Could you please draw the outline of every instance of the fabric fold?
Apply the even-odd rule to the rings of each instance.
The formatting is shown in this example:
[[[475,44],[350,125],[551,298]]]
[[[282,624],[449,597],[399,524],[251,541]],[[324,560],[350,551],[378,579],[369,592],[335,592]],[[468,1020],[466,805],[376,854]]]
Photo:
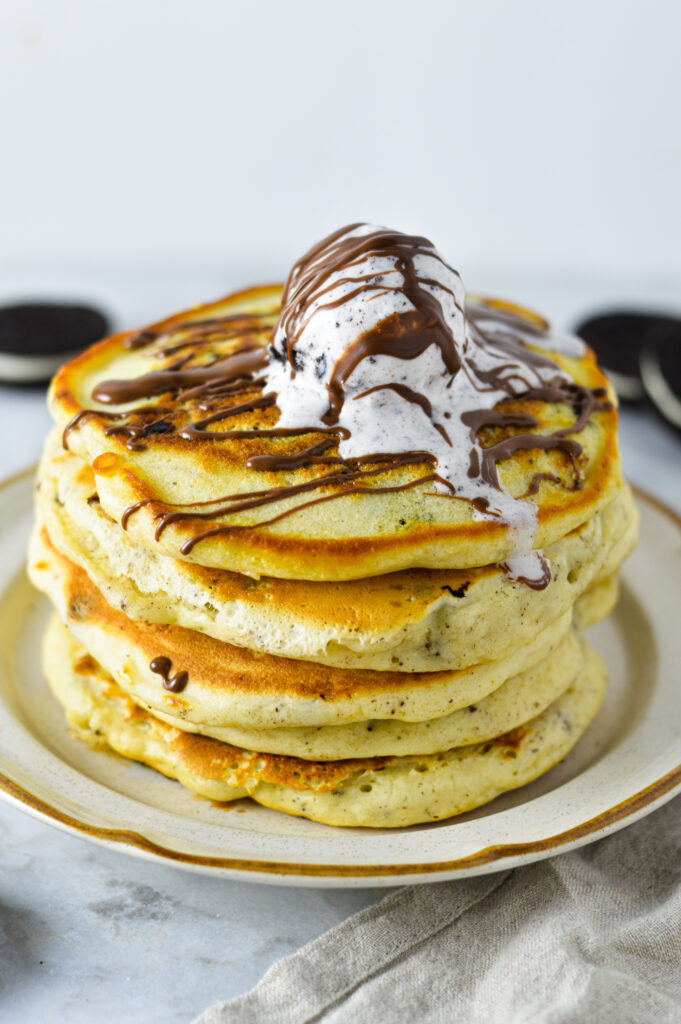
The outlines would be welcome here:
[[[600,1024],[676,1024],[681,1018],[681,801],[676,800],[641,822],[605,840],[561,856],[511,871],[471,879],[398,889],[375,906],[353,916],[291,956],[273,965],[252,992],[204,1011],[193,1024],[385,1024],[530,1024],[575,1024],[591,1020]]]

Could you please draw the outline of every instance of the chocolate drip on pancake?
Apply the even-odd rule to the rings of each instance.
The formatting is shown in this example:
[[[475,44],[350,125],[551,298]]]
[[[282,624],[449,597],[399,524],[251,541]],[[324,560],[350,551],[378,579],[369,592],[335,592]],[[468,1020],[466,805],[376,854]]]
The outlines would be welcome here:
[[[593,414],[610,408],[605,390],[584,388],[567,378],[555,361],[527,346],[550,347],[548,322],[493,300],[463,303],[457,297],[460,280],[427,239],[378,228],[353,234],[357,224],[328,236],[294,265],[286,284],[279,318],[241,314],[198,321],[180,321],[129,336],[124,343],[130,349],[147,351],[152,358],[177,361],[131,379],[99,382],[91,397],[105,406],[132,406],[127,411],[83,410],[66,427],[64,439],[91,416],[108,420],[107,435],[123,437],[129,450],[140,450],[151,437],[161,446],[167,437],[190,444],[235,440],[257,443],[243,455],[246,468],[255,474],[301,473],[302,479],[224,495],[203,503],[173,504],[150,498],[125,510],[122,526],[142,507],[151,506],[158,539],[173,522],[224,519],[299,496],[307,496],[257,523],[223,522],[197,531],[181,548],[183,555],[207,537],[274,524],[304,508],[350,495],[392,493],[432,483],[438,494],[471,501],[477,515],[505,520],[491,501],[490,488],[503,495],[498,466],[523,450],[562,452],[568,467],[567,482],[554,472],[536,472],[524,497],[536,494],[543,480],[572,489],[581,487],[580,466],[581,446],[575,438]],[[439,436],[440,452],[454,448],[455,425],[468,427],[467,478],[488,496],[477,496],[463,482],[447,476],[433,451],[417,443],[391,452],[376,450],[350,456],[341,452],[351,433],[342,420],[345,404],[377,399],[379,413],[383,396],[408,408]],[[490,408],[435,407],[430,395],[400,380],[377,382],[349,395],[349,379],[361,368],[387,356],[408,364],[429,351],[439,353],[446,389],[459,380],[468,381],[468,394],[489,395]],[[400,295],[400,311],[386,316],[357,336],[333,359],[300,348],[301,338],[315,317],[355,300],[368,303],[387,294]],[[277,408],[279,394],[267,377],[275,366],[291,380],[312,372],[329,407],[307,424],[279,425],[266,410]],[[550,433],[542,432],[537,416],[503,406],[518,401],[565,405],[574,412],[574,422]],[[446,297],[451,316],[463,325],[464,343],[457,342],[437,294]],[[389,273],[368,273],[366,259],[375,257],[389,260]],[[390,475],[405,467],[415,467],[408,479],[390,480]],[[442,268],[453,278],[430,278],[434,266]],[[224,341],[232,341],[236,350],[224,355]],[[541,586],[541,580],[526,578],[527,586]],[[301,437],[301,447],[291,451],[295,437]],[[279,438],[287,442],[285,450],[276,450]],[[267,439],[273,443],[258,449],[257,441]],[[248,415],[263,412],[255,424]]]
[[[120,426],[111,426],[105,429],[106,436],[121,435],[126,436],[126,446],[131,450],[143,450],[144,446],[139,443],[139,439],[151,433],[170,432],[167,428],[159,429],[158,425],[159,417],[169,415],[173,412],[172,408],[159,406],[141,406],[133,411],[135,419],[139,421],[134,424],[124,423]],[[89,419],[96,418],[104,419],[114,423],[128,420],[132,414],[128,412],[113,413],[103,410],[85,409],[75,415],[66,426],[63,432],[62,441],[64,449],[68,450],[69,446],[68,442],[70,434]]]
[[[187,685],[189,678],[187,671],[179,671],[173,676],[170,675],[172,668],[172,663],[170,659],[164,656],[159,656],[152,659],[149,665],[152,672],[161,676],[164,689],[176,693],[183,691]]]
[[[547,472],[539,472],[534,475],[524,496],[525,497],[537,494],[543,481],[549,481],[559,485],[564,484],[560,477],[553,473]],[[576,486],[574,489],[578,489]]]
[[[516,573],[508,563],[500,563],[500,567],[505,571],[508,579],[512,582],[520,583],[534,590],[542,590],[546,588],[551,580],[551,570],[548,562],[542,553],[537,553],[540,571],[540,575],[535,577],[526,576],[521,573]]]
[[[172,338],[178,332],[186,333],[186,338],[156,352],[158,356],[165,357],[187,348],[193,348],[217,340],[221,341],[233,337],[243,337],[250,334],[259,334],[263,331],[262,319],[267,313],[259,315],[239,313],[210,319],[174,323],[163,329],[144,329],[128,336],[123,343],[126,348],[134,350],[146,347],[153,343]],[[277,316],[278,310],[274,309],[270,315]]]
[[[242,349],[207,366],[198,366],[185,369],[171,369],[154,371],[129,380],[115,380],[105,381],[95,386],[92,392],[93,399],[104,404],[122,405],[168,393],[176,393],[181,397],[183,392],[191,392],[191,397],[207,397],[215,390],[240,380],[250,380],[256,372],[266,366],[267,356],[265,349],[259,347]]]

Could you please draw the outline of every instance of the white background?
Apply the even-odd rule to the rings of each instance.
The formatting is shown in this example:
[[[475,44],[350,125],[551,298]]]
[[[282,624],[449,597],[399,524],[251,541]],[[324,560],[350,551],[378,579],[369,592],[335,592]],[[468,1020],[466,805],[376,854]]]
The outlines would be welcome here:
[[[320,236],[348,221],[365,219],[429,235],[465,276],[499,270],[655,278],[681,276],[681,72],[681,5],[675,0],[286,0],[3,0],[0,10],[0,184],[2,261],[17,265],[118,261],[217,264],[245,282],[282,273],[297,255]]]

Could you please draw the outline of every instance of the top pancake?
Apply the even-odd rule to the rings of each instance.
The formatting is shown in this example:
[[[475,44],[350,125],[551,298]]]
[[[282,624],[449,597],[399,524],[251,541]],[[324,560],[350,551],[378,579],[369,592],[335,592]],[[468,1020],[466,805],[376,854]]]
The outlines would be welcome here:
[[[247,468],[247,459],[261,454],[293,455],[327,436],[317,432],[291,436],[248,436],[248,431],[277,428],[277,407],[254,408],[228,415],[227,410],[261,395],[256,389],[194,405],[189,391],[166,391],[123,406],[93,401],[92,389],[103,381],[131,379],[179,365],[190,372],[250,346],[266,346],[278,314],[281,289],[275,285],[239,293],[154,324],[145,334],[131,332],[107,338],[64,366],[52,383],[49,405],[61,430],[79,418],[67,432],[67,445],[92,466],[102,507],[121,523],[130,507],[145,502],[126,519],[129,535],[135,543],[198,563],[252,575],[314,580],[356,579],[413,567],[463,568],[501,562],[513,551],[512,538],[507,525],[474,519],[470,502],[433,492],[430,481],[399,491],[385,490],[419,480],[433,470],[429,463],[389,469],[366,465],[369,475],[359,480],[363,493],[348,493],[348,483],[314,485],[330,468],[324,464],[275,471]],[[582,524],[612,500],[621,483],[614,397],[590,350],[578,360],[534,347],[585,388],[605,388],[613,407],[593,411],[583,428],[569,435],[583,448],[577,459],[581,486],[574,490],[575,470],[564,451],[526,448],[499,463],[499,476],[506,491],[517,498],[526,495],[536,474],[551,474],[563,482],[542,478],[532,499],[539,509],[535,548],[545,547]],[[551,434],[575,424],[575,411],[566,405],[521,398],[503,403],[505,412],[531,413],[539,423],[525,433]],[[306,485],[304,492],[229,514],[223,506],[281,485]],[[487,428],[481,440],[485,447],[521,431],[519,427]],[[224,409],[226,415],[188,438],[179,431]],[[159,536],[159,514],[182,511],[179,521],[165,522]],[[514,313],[532,323],[534,315],[517,309]],[[228,432],[231,437],[211,438],[212,431]],[[334,457],[333,446],[324,455]]]

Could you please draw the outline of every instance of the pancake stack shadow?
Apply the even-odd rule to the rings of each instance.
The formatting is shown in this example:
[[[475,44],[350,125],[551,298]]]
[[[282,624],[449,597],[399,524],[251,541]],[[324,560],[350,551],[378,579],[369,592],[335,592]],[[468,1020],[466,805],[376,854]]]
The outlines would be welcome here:
[[[295,455],[310,438],[277,438],[271,409],[235,391],[211,395],[197,411],[187,386],[140,394],[146,404],[109,409],[91,397],[100,381],[205,366],[247,344],[265,345],[278,313],[278,289],[259,289],[180,316],[147,331],[108,339],[63,369],[53,385],[50,400],[57,427],[47,442],[39,474],[28,572],[57,610],[45,639],[45,674],[75,733],[88,743],[139,760],[214,802],[250,797],[259,804],[332,825],[394,827],[438,820],[470,810],[545,773],[573,748],[602,705],[607,674],[601,659],[586,646],[581,632],[613,610],[619,565],[636,544],[637,518],[630,491],[619,475],[615,413],[595,411],[577,435],[584,449],[582,488],[560,489],[570,467],[563,451],[521,452],[508,462],[516,493],[539,477],[533,498],[540,510],[541,541],[551,580],[540,588],[511,577],[504,565],[506,540],[486,522],[471,524],[470,506],[433,495],[428,483],[396,494],[343,493],[343,483],[326,487],[341,498],[274,521],[272,513],[302,500],[296,496],[274,506],[237,509],[232,491],[248,496],[255,488],[243,464],[270,429],[265,448]],[[222,440],[197,435],[196,421],[209,412]],[[549,407],[554,431],[574,419],[574,410]],[[295,481],[308,481],[326,469],[291,465]],[[401,466],[387,483],[401,482],[419,467]],[[227,493],[233,504],[215,517],[214,507]],[[579,369],[590,383],[596,365],[584,360]],[[253,433],[244,440],[227,436],[228,429]]]

